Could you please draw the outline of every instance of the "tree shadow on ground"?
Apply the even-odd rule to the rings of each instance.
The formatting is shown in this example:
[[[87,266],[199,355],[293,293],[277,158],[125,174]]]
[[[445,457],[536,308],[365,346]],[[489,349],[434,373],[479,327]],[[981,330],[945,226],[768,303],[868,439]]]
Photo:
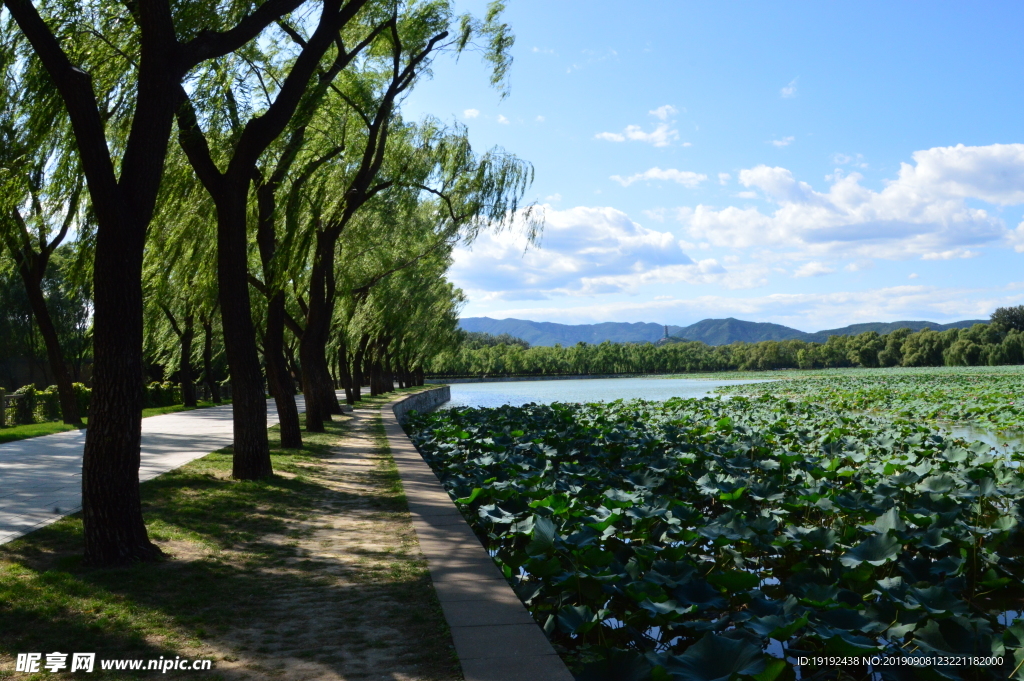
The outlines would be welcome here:
[[[339,482],[331,473],[331,446],[344,431],[336,422],[326,435],[307,434],[306,450],[274,450],[275,476],[262,482],[230,480],[230,454],[218,452],[142,485],[145,518],[152,538],[168,552],[168,560],[116,569],[90,569],[81,565],[82,529],[80,515],[71,516],[0,549],[0,668],[7,668],[18,652],[96,652],[98,658],[214,657],[213,677],[313,679],[394,678],[455,679],[460,677],[449,634],[424,565],[417,552],[400,489],[385,458]],[[133,678],[129,672],[99,672],[98,678]],[[38,678],[60,678],[47,672]]]

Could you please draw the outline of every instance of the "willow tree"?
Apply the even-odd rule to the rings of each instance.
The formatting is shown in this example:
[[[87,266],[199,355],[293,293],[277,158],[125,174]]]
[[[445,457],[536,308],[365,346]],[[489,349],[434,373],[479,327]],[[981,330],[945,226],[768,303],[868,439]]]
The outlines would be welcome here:
[[[94,383],[83,465],[83,516],[87,564],[117,564],[157,558],[161,551],[149,541],[142,517],[138,481],[141,430],[143,314],[142,263],[147,230],[154,213],[174,118],[187,98],[183,85],[197,68],[257,42],[270,29],[307,4],[299,0],[235,1],[227,3],[172,3],[167,0],[138,0],[128,3],[96,3],[81,7],[43,1],[38,7],[29,0],[4,0],[4,5],[32,47],[65,105],[96,221],[94,272]],[[326,51],[341,31],[370,0],[326,0],[309,6],[321,8],[314,40],[296,57],[271,110],[251,121],[239,149],[256,154],[286,126]],[[258,477],[270,472],[265,432],[254,433],[265,421],[264,411],[252,408],[253,417],[238,427],[235,452],[241,452],[236,473],[241,477]],[[251,348],[251,320],[240,319],[229,334],[235,354],[246,355],[236,379],[246,386],[261,381]],[[227,270],[244,283],[246,273],[232,256],[244,242],[244,234],[225,233],[222,245]],[[124,126],[109,126],[105,116],[112,101],[128,101]],[[239,182],[249,182],[228,171],[224,191],[237,197]],[[243,390],[243,400],[252,401],[251,391]]]
[[[15,263],[45,347],[49,366],[57,386],[63,422],[73,425],[82,425],[64,350],[47,301],[44,284],[53,254],[77,227],[81,226],[83,189],[77,157],[69,143],[70,131],[60,111],[60,101],[50,91],[36,61],[27,57],[24,38],[11,24],[10,17],[0,17],[0,132],[0,251],[5,245]]]
[[[217,305],[217,276],[210,257],[216,248],[215,224],[212,219],[213,207],[206,193],[195,179],[180,153],[172,153],[167,168],[168,178],[165,182],[158,205],[157,218],[162,228],[149,239],[144,264],[145,320],[146,353],[172,369],[176,367],[185,407],[196,407],[198,402],[195,358],[199,351],[199,333],[203,330],[202,358],[204,378],[212,393],[212,354],[214,342],[210,320]]]
[[[338,260],[338,243],[364,211],[371,210],[385,218],[368,223],[385,233],[407,223],[400,207],[411,202],[415,205],[429,197],[434,214],[428,228],[439,244],[456,237],[470,239],[482,229],[502,229],[518,222],[536,228],[521,200],[533,177],[532,166],[498,148],[480,155],[473,150],[464,127],[443,125],[430,118],[417,125],[404,122],[396,113],[389,118],[387,144],[374,148],[379,157],[369,182],[365,173],[370,136],[349,133],[349,140],[364,140],[356,144],[363,152],[354,164],[344,156],[325,164],[289,198],[288,215],[306,224],[295,229],[309,235],[303,243],[309,245],[309,276],[303,292],[305,325],[300,345],[307,405],[307,429],[321,429],[335,401],[326,350],[338,292],[336,267],[346,268],[346,260]],[[368,120],[359,115],[357,119],[369,128]]]

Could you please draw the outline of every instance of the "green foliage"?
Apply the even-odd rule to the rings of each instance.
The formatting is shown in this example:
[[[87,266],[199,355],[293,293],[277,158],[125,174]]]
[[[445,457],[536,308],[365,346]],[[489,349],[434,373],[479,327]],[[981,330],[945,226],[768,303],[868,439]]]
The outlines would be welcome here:
[[[152,382],[145,388],[144,401],[144,407],[148,408],[155,407],[166,407],[182,403],[181,391],[180,387],[169,382],[160,383],[158,382]]]
[[[1009,329],[1014,329],[1018,331],[1024,331],[1024,306],[1014,306],[997,308],[992,314],[990,318],[993,325],[997,325]]]
[[[501,345],[517,345],[525,350],[530,348],[529,342],[506,333],[497,335],[481,332],[463,332],[464,334],[462,341],[463,346],[469,349],[473,350],[485,347],[493,347]]]
[[[825,406],[766,396],[747,398],[508,406],[495,409],[456,409],[412,416],[406,429],[532,614],[583,678],[606,678],[599,670],[617,668],[625,679],[793,678],[796,655],[904,655],[916,650],[1004,657],[1004,666],[955,668],[962,679],[1007,678],[1023,645],[1003,612],[1019,609],[1024,539],[1019,523],[1024,501],[1024,455],[996,451],[983,444],[948,438],[915,422],[848,416]],[[772,639],[784,645],[781,659],[763,653]],[[812,664],[801,667],[802,676],[835,674]],[[906,678],[932,678],[931,670],[912,669]],[[865,667],[843,669],[855,679],[870,675]]]
[[[799,401],[816,401],[841,411],[870,411],[888,416],[916,421],[975,423],[998,430],[1024,429],[1024,402],[1020,399],[1024,389],[1024,371],[1014,367],[966,370],[951,368],[920,370],[906,369],[863,372],[829,372],[787,381],[726,387],[718,391],[725,393],[752,395],[773,394]]]
[[[72,384],[78,406],[80,416],[87,416],[91,400],[91,389],[90,389],[82,383],[77,382]]]
[[[466,336],[462,344],[438,355],[427,369],[430,373],[440,376],[515,375],[565,375],[647,373],[677,373],[733,370],[758,371],[792,368],[811,369],[815,368],[919,366],[971,366],[1017,364],[1024,362],[1024,333],[993,324],[977,324],[969,329],[951,329],[941,332],[927,329],[914,333],[904,327],[883,336],[872,330],[855,336],[831,336],[825,344],[792,340],[710,346],[698,341],[650,343],[578,343],[573,346],[529,346],[515,339],[500,343],[480,342],[472,335]]]
[[[27,385],[15,391],[13,394],[21,397],[14,402],[14,418],[13,423],[17,425],[25,425],[35,423],[36,391],[34,385]]]
[[[39,414],[44,421],[52,421],[61,419],[61,413],[58,390],[56,385],[51,385],[46,390],[37,392],[36,397],[37,403],[36,408]]]

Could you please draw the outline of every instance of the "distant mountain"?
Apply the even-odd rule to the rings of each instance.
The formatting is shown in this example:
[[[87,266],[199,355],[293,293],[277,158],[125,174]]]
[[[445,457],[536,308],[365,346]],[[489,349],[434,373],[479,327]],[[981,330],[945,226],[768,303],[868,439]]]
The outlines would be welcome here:
[[[795,339],[805,340],[810,334],[785,326],[771,323],[761,323],[728,318],[724,319],[706,319],[687,327],[682,327],[678,332],[671,332],[671,336],[693,341],[700,341],[710,345],[721,345],[737,342],[746,342],[751,343],[769,340],[777,341]]]
[[[954,328],[967,328],[979,323],[988,323],[988,320],[965,320],[946,324],[941,324],[925,321],[914,321],[880,322],[856,324],[841,328],[821,331],[811,334],[807,334],[806,340],[823,343],[832,335],[855,335],[871,331],[881,334],[886,334],[901,328],[909,328],[913,331],[919,331],[925,328],[929,328],[936,331],[942,331]]]
[[[597,324],[569,325],[547,322],[536,322],[527,320],[509,319],[498,320],[485,317],[460,319],[459,327],[467,331],[488,333],[494,335],[505,333],[524,339],[532,345],[545,346],[552,346],[557,343],[565,346],[583,342],[598,344],[607,340],[614,342],[656,342],[665,336],[665,325],[650,323],[621,323],[609,322]],[[669,335],[674,334],[682,328],[677,326],[669,326]]]
[[[701,341],[710,345],[722,345],[740,341],[752,343],[767,340],[783,340],[796,339],[812,342],[825,342],[830,335],[853,335],[873,330],[881,334],[906,327],[916,331],[927,327],[938,331],[954,328],[967,328],[976,323],[986,323],[988,320],[967,320],[944,324],[922,321],[879,322],[856,324],[845,327],[810,333],[777,324],[752,322],[729,318],[725,319],[706,319],[686,327],[668,325],[668,334],[674,338]],[[460,327],[468,331],[488,333],[494,335],[506,333],[528,341],[531,345],[552,346],[557,343],[566,346],[582,342],[597,344],[605,341],[620,342],[657,342],[665,336],[665,326],[652,323],[610,323],[571,325],[515,319],[496,319],[481,317],[460,319]]]

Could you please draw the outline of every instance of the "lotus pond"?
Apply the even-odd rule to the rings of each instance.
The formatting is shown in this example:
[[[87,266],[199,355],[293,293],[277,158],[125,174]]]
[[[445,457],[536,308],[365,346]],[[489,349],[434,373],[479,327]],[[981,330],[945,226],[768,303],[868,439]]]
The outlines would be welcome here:
[[[1024,367],[1018,366],[972,367],[848,369],[805,372],[770,372],[792,380],[720,387],[716,392],[730,394],[760,395],[765,394],[783,395],[791,399],[821,402],[841,411],[875,411],[885,415],[936,422],[971,423],[995,430],[1024,429]]]
[[[948,437],[917,422],[846,415],[828,407],[766,395],[757,397],[510,406],[487,409],[453,409],[411,416],[405,427],[524,603],[579,679],[645,680],[780,679],[1024,679],[1024,622],[1017,619],[1024,608],[1024,538],[1019,521],[1024,508],[1024,456]],[[966,656],[997,658],[975,666],[930,663],[928,658]],[[864,664],[864,656],[887,655],[924,666]],[[841,665],[814,657],[849,657]]]

